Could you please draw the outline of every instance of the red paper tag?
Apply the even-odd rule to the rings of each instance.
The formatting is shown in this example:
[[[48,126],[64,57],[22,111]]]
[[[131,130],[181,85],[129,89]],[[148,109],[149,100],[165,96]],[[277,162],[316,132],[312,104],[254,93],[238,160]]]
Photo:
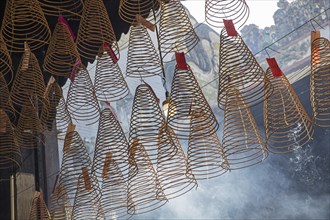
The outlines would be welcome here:
[[[76,73],[78,70],[81,63],[79,59],[76,59],[76,61],[73,68],[71,73],[70,76],[70,80],[73,81],[74,81]]]
[[[107,42],[103,42],[103,46],[107,52],[110,57],[111,57],[112,61],[116,64],[118,61],[118,59],[116,55],[111,47]]]
[[[236,30],[232,20],[225,20],[224,18],[223,22],[225,26],[225,28],[227,32],[228,36],[238,36],[238,34]]]
[[[72,30],[67,22],[63,16],[59,16],[58,19],[58,23],[62,24],[62,25],[66,26],[66,27],[70,34],[71,38],[74,42],[75,38],[75,36]]]
[[[176,56],[177,68],[181,70],[188,70],[188,66],[186,62],[184,52],[176,52],[175,55]]]
[[[279,77],[283,75],[283,74],[277,63],[276,59],[274,58],[266,58],[266,60],[271,70],[274,77]]]

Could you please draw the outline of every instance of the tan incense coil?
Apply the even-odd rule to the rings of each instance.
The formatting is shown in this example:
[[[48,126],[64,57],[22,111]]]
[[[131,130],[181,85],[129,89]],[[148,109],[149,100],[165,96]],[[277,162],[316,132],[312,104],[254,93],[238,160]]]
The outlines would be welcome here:
[[[86,148],[79,134],[75,131],[70,131],[72,132],[67,132],[64,143],[63,152],[63,157],[60,174],[58,187],[59,189],[59,199],[64,199],[68,198],[69,200],[74,199],[77,187],[79,177],[82,173],[82,169],[84,166],[84,170],[87,170],[87,174],[89,175],[90,181],[93,187],[97,185],[97,180],[95,176],[91,170],[91,161]]]
[[[100,197],[98,186],[94,185],[96,183],[90,182],[92,183],[88,183],[88,175],[87,177],[84,173],[79,176],[78,181],[76,195],[74,200],[74,204],[72,212],[72,220],[91,219],[96,219],[99,206],[99,201]]]
[[[117,58],[119,58],[119,49],[109,16],[102,0],[89,0],[84,2],[84,8],[81,21],[80,22],[77,39],[76,41],[79,53],[83,57],[89,60],[93,61],[98,54],[99,49],[104,41],[109,44],[113,50]]]
[[[224,27],[223,20],[226,19],[231,19],[235,23],[237,27],[240,27],[244,25],[247,20],[249,16],[249,8],[245,0],[206,0],[205,3],[205,19],[208,24],[214,27],[218,28],[222,28]]]
[[[93,166],[93,170],[98,178],[101,179],[103,174],[104,169],[104,165],[107,160],[107,155],[111,153],[112,160],[116,161],[116,163],[123,175],[124,180],[127,181],[128,167],[128,148],[129,146],[124,132],[120,124],[113,111],[106,107],[101,113],[98,130],[95,148],[94,155]]]
[[[272,91],[271,85],[268,80],[265,73],[255,58],[250,50],[241,37],[237,33],[237,36],[229,36],[225,28],[221,31],[220,40],[220,52],[219,59],[220,57],[219,78],[218,105],[222,109],[224,109],[225,102],[227,97],[225,96],[232,94],[229,90],[238,90],[245,100],[245,104],[250,107],[262,102],[270,96]]]
[[[29,216],[29,220],[46,220],[51,220],[51,217],[46,205],[46,204],[40,192],[36,191],[33,199],[31,208]]]
[[[267,74],[274,88],[273,94],[264,103],[264,122],[266,139],[269,150],[273,153],[288,153],[294,151],[297,146],[303,146],[311,140],[314,131],[312,122],[306,112],[290,83],[284,74],[280,76],[274,77],[270,68],[269,67]]]
[[[167,119],[169,127],[171,127],[178,136],[180,138],[185,139],[189,139],[190,130],[191,124],[191,113],[197,109],[201,109],[200,115],[203,119],[194,122],[198,122],[199,123],[192,126],[198,126],[201,130],[200,135],[211,135],[217,131],[219,125],[214,114],[213,113],[211,108],[207,102],[205,97],[193,73],[188,65],[185,66],[185,69],[179,69],[181,65],[177,65],[172,83],[170,100],[168,110],[168,115]]]
[[[11,125],[11,123],[6,113],[0,108],[0,140],[0,170],[3,169],[8,169],[12,168],[14,169],[18,168],[21,164],[21,152],[16,142],[14,131]]]
[[[99,111],[100,111],[98,102],[92,82],[85,66],[80,65],[79,69],[75,77],[71,78],[71,82],[67,96],[66,102],[68,111],[70,112],[72,119],[83,122],[87,125],[93,124],[97,122],[99,118]]]
[[[63,17],[59,17],[58,22],[55,27],[50,43],[48,47],[43,66],[44,70],[55,76],[69,77],[72,70],[77,59],[81,59],[78,52],[74,41],[74,37],[73,33],[68,24]]]
[[[321,127],[330,127],[330,80],[329,76],[330,68],[330,43],[328,39],[321,37],[313,41],[311,47],[311,76],[310,81],[311,97],[311,101],[314,120],[317,125]]]
[[[56,122],[57,130],[59,137],[65,137],[65,133],[69,124],[73,122],[72,121],[69,111],[68,112],[67,107],[65,101],[63,97],[62,96],[56,108]]]
[[[40,4],[45,15],[52,16],[63,16],[67,18],[74,19],[79,19],[81,14],[83,10],[83,1],[81,0],[60,0],[62,1],[54,0],[39,0]]]
[[[0,73],[0,110],[1,112],[1,109],[7,114],[11,120],[11,121],[15,121],[15,113],[10,96],[10,94],[7,83],[4,78]]]
[[[120,0],[119,10],[118,12],[121,19],[131,24],[135,24],[139,23],[139,18],[136,16],[140,16],[144,18],[154,19],[154,15],[153,12],[155,12],[155,16],[157,17],[158,11],[160,4],[160,0],[122,0],[121,2]]]
[[[7,48],[12,52],[24,52],[24,43],[26,40],[32,50],[35,50],[49,43],[51,33],[46,19],[40,6],[38,1],[34,0],[8,0],[6,6],[2,23],[2,32],[3,38],[7,45]]]
[[[189,166],[195,176],[197,180],[209,179],[217,177],[225,173],[229,168],[228,162],[224,153],[224,150],[218,138],[217,133],[214,133],[210,135],[200,134],[202,132],[200,127],[198,125],[200,120],[204,120],[204,118],[200,117],[201,109],[192,112],[191,127],[191,131],[188,144],[188,150],[187,154]]]
[[[100,49],[99,55],[97,59],[95,78],[94,84],[96,95],[99,101],[110,101],[110,102],[119,100],[125,98],[129,93],[129,89],[118,64],[117,63],[116,59],[117,58],[113,59],[110,54],[112,50],[107,44],[103,44]]]
[[[230,170],[238,169],[248,167],[256,164],[261,162],[268,156],[268,152],[264,143],[261,136],[254,118],[249,108],[246,104],[244,98],[240,95],[238,90],[230,90],[231,94],[228,94],[225,104],[224,119],[224,125],[223,134],[222,145],[224,149],[224,154],[226,155]]]
[[[112,218],[127,219],[132,216],[127,212],[127,184],[121,172],[121,170],[116,162],[113,158],[109,157],[108,163],[104,163],[104,169],[103,167],[104,172],[103,179],[101,203],[98,209],[98,219],[114,219]]]
[[[179,0],[170,0],[168,1],[162,1],[161,8],[160,25],[159,30],[160,40],[162,55],[164,57],[168,54],[174,52],[183,52],[187,53],[196,46],[199,40],[198,36],[196,34],[188,16],[183,6]]]
[[[187,165],[187,159],[184,153],[179,141],[176,136],[174,132],[164,123],[159,129],[159,136],[157,164],[157,175],[161,186],[160,191],[161,195],[165,194],[167,199],[172,199],[182,195],[188,192],[192,189],[197,186],[196,179]]]
[[[0,35],[0,77],[5,77],[3,78],[7,79],[7,84],[10,84],[13,79],[13,74],[12,61],[6,45],[4,41],[1,32]],[[0,90],[3,86],[1,82],[0,86]]]
[[[129,155],[129,169],[128,192],[128,214],[139,214],[155,210],[165,204],[167,201],[166,197],[162,190],[161,186],[157,178],[157,175],[149,158],[144,146],[140,143],[139,139],[135,139],[130,146]]]
[[[63,199],[59,199],[58,194],[58,187],[56,187],[54,191],[51,195],[51,204],[49,209],[52,219],[53,220],[64,220],[71,219],[72,206],[70,204],[70,200],[69,202],[68,198]]]
[[[126,74],[128,77],[139,78],[157,76],[162,74],[161,64],[160,61],[159,56],[157,52],[145,27],[141,25],[133,25],[131,27],[129,40],[127,60]]]

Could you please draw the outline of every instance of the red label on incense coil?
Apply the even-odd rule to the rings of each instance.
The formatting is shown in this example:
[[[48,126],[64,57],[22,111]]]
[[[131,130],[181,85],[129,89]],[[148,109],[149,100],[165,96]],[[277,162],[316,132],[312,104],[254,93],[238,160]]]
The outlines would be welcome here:
[[[274,77],[279,77],[283,75],[283,74],[277,63],[276,59],[274,58],[266,58],[266,60],[271,70]]]
[[[75,37],[74,33],[73,32],[69,25],[63,16],[59,16],[58,19],[58,23],[62,24],[62,25],[66,26],[66,27],[68,30],[73,41],[74,41]]]
[[[103,42],[103,46],[105,50],[106,50],[108,54],[111,58],[114,63],[116,64],[118,61],[118,59],[116,55],[111,47],[107,42]]]
[[[79,59],[76,59],[76,61],[73,67],[72,71],[70,75],[70,80],[73,81],[74,81],[76,73],[78,70],[81,63]]]
[[[236,30],[232,20],[225,20],[224,18],[223,22],[228,35],[229,36],[238,36],[238,34]]]
[[[181,70],[188,70],[188,66],[186,62],[184,52],[176,52],[175,55],[176,56],[177,68]]]

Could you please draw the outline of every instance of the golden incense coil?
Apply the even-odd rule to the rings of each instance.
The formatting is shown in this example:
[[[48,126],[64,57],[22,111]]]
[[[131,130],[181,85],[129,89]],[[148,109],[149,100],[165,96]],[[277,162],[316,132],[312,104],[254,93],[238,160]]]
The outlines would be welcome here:
[[[227,172],[229,168],[228,162],[224,153],[224,150],[219,140],[216,132],[210,135],[200,134],[202,131],[199,126],[200,121],[205,119],[201,117],[202,109],[197,109],[192,112],[191,127],[191,132],[189,137],[187,157],[188,157],[188,166],[191,170],[197,180],[209,179],[217,177]]]
[[[83,8],[83,1],[81,0],[60,0],[62,1],[54,0],[39,0],[40,5],[45,15],[52,16],[63,16],[67,18],[74,19],[79,19],[81,15]]]
[[[272,91],[271,85],[268,80],[265,73],[242,38],[237,33],[233,26],[231,26],[237,34],[231,37],[233,31],[229,28],[228,33],[226,28],[222,29],[220,37],[220,50],[219,61],[220,59],[219,76],[218,105],[222,109],[224,109],[225,102],[228,95],[233,94],[230,90],[239,90],[239,92],[244,98],[244,103],[250,107],[262,102],[269,97]]]
[[[0,35],[0,78],[3,77],[7,80],[7,83],[3,85],[1,82],[0,87],[1,90],[3,86],[11,83],[13,79],[13,74],[12,61],[6,45],[4,41],[1,32]]]
[[[180,138],[185,139],[189,139],[190,130],[191,124],[191,116],[192,112],[197,109],[201,109],[200,116],[204,118],[194,122],[199,124],[192,125],[199,127],[201,131],[198,135],[211,135],[216,132],[219,126],[215,116],[212,111],[192,71],[185,61],[183,53],[177,53],[177,63],[172,83],[170,100],[168,110],[168,115],[167,120],[169,127],[171,127],[178,136]]]
[[[127,61],[126,74],[128,77],[139,78],[156,76],[160,76],[162,73],[162,69],[160,60],[158,54],[147,30],[144,26],[140,25],[132,25],[130,32],[128,50]]]
[[[248,106],[247,106],[243,97],[238,90],[229,90],[231,94],[227,94],[226,97],[224,117],[224,124],[222,144],[224,150],[224,154],[226,155],[230,170],[238,169],[248,167],[256,164],[261,162],[268,156],[268,152],[266,147],[263,141],[254,118]]]
[[[29,220],[41,220],[39,219],[46,220],[51,220],[51,217],[41,193],[37,191],[36,191],[33,199],[31,209],[30,208]]]
[[[119,9],[118,13],[121,19],[128,23],[132,24],[136,24],[139,23],[139,16],[145,18],[154,19],[154,14],[152,13],[155,13],[155,17],[157,17],[160,4],[160,0],[123,0],[121,1],[120,2]]]
[[[105,43],[101,46],[97,60],[94,85],[96,94],[99,101],[110,101],[110,102],[119,100],[125,98],[129,93],[129,89],[118,64],[116,58],[111,57],[112,50],[108,44]]]
[[[59,136],[64,138],[65,136],[66,131],[69,124],[73,122],[72,121],[69,111],[68,112],[67,107],[63,96],[62,96],[56,108],[56,121],[57,131]]]
[[[38,1],[34,0],[8,0],[6,6],[2,23],[2,32],[3,38],[7,45],[7,48],[12,52],[24,52],[24,43],[25,41],[30,45],[31,50],[35,50],[49,43],[51,33],[46,19],[40,6]]]
[[[137,137],[130,146],[129,153],[129,169],[128,192],[128,214],[139,214],[152,211],[162,206],[168,201],[164,193],[162,193],[162,189],[157,177],[156,173],[145,149]]]
[[[217,28],[222,28],[224,27],[223,20],[225,19],[229,19],[233,20],[233,23],[235,23],[237,27],[242,27],[245,23],[249,17],[249,8],[245,0],[206,0],[205,3],[205,21],[210,25]]]
[[[196,34],[188,16],[183,6],[179,0],[169,0],[167,1],[162,1],[161,8],[160,25],[159,30],[161,49],[162,54],[163,58],[168,54],[174,52],[183,52],[187,53],[196,46],[199,40],[198,36]]]
[[[114,112],[109,108],[105,108],[101,113],[95,147],[93,163],[93,170],[98,178],[101,179],[103,174],[104,165],[107,159],[107,155],[111,153],[112,160],[116,161],[117,166],[123,174],[124,181],[127,181],[128,176],[128,148],[129,146],[124,132]]]
[[[64,196],[64,198],[60,199],[59,198],[59,188],[55,186],[54,190],[51,195],[51,202],[49,210],[52,218],[52,220],[64,220],[71,219],[72,207],[72,206],[70,203],[69,199]]]
[[[330,43],[328,39],[321,37],[312,41],[311,50],[311,73],[310,78],[311,102],[314,122],[321,127],[330,127],[330,80],[329,76],[330,68]]]
[[[7,114],[9,118],[11,121],[15,121],[15,113],[10,96],[10,94],[7,83],[4,78],[0,73],[0,110],[2,109],[3,110],[5,114]]]
[[[61,16],[60,16],[56,25],[49,45],[47,51],[45,58],[44,57],[43,69],[53,75],[56,76],[70,77],[71,72],[74,67],[75,62],[80,59],[80,57],[75,44],[74,40],[75,37],[73,33],[65,19]]]
[[[70,84],[66,100],[67,108],[71,115],[72,119],[83,122],[87,125],[93,124],[97,122],[99,118],[99,111],[100,111],[98,102],[92,82],[86,68],[82,64],[78,68],[77,74],[73,73],[71,78],[71,84]]]
[[[79,27],[78,34],[76,42],[79,52],[81,56],[87,59],[91,62],[94,61],[103,42],[109,44],[113,50],[117,58],[119,58],[119,50],[114,31],[105,7],[103,1],[104,0],[89,0],[84,2],[84,8],[82,16]]]
[[[159,129],[158,157],[157,158],[157,174],[159,182],[162,187],[159,189],[161,194],[157,196],[161,197],[164,193],[167,199],[172,199],[182,195],[188,192],[195,187],[197,187],[197,183],[195,178],[191,171],[187,165],[187,159],[180,144],[180,143],[175,134],[164,122]]]
[[[288,153],[294,151],[297,147],[301,147],[308,143],[311,139],[314,131],[313,124],[295,92],[290,83],[284,74],[278,76],[274,76],[270,68],[267,68],[267,75],[274,88],[274,92],[264,103],[264,122],[267,145],[269,149],[272,153]]]

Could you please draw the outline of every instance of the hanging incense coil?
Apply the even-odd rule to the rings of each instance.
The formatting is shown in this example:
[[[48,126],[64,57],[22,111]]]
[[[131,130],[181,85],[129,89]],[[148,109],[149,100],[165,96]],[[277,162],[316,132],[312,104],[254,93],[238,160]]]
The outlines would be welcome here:
[[[155,16],[156,18],[159,12],[160,2],[159,0],[122,0],[124,1],[120,1],[119,9],[118,13],[121,19],[128,23],[132,24],[136,24],[139,23],[139,17],[147,18],[149,20],[154,19]]]
[[[127,181],[128,169],[128,150],[129,146],[124,132],[120,124],[113,111],[109,108],[105,108],[101,113],[96,141],[94,155],[93,166],[93,170],[98,178],[101,179],[103,174],[104,164],[109,160],[108,155],[111,154],[112,160],[116,161],[116,163],[123,175],[124,180]]]
[[[207,135],[211,135],[216,132],[219,126],[215,116],[212,111],[192,71],[188,65],[184,62],[185,65],[182,67],[179,61],[179,56],[184,59],[184,54],[177,54],[178,61],[178,65],[176,67],[172,83],[170,100],[168,110],[168,115],[167,119],[168,125],[172,128],[179,138],[185,139],[189,139],[189,136],[191,124],[191,116],[192,112],[197,109],[201,109],[200,116],[204,119],[198,120],[198,124],[192,125],[199,127],[201,132],[198,134],[203,136]]]
[[[85,58],[91,61],[94,61],[97,55],[102,43],[105,42],[109,44],[113,50],[117,58],[119,58],[119,49],[113,29],[108,15],[106,9],[102,0],[89,0],[84,2],[84,8],[82,16],[79,27],[78,34],[76,42],[80,55]]]
[[[71,83],[68,91],[66,105],[67,103],[67,108],[71,115],[72,119],[83,122],[87,125],[93,124],[97,122],[99,118],[99,113],[100,109],[99,108],[98,102],[92,82],[86,68],[82,65],[80,65],[77,74],[71,78]]]
[[[220,59],[219,76],[218,105],[223,110],[227,96],[231,94],[230,90],[239,90],[240,94],[244,97],[245,104],[250,107],[258,104],[266,99],[271,95],[272,87],[267,78],[265,73],[257,61],[248,47],[243,40],[238,34],[235,36],[230,36],[227,32],[226,27],[221,31],[220,40],[220,50],[219,61]]]
[[[58,187],[59,189],[58,193],[59,199],[64,199],[68,198],[70,200],[75,198],[79,176],[80,176],[83,169],[88,175],[91,183],[93,187],[98,187],[98,185],[96,177],[91,170],[91,163],[89,155],[88,155],[86,147],[77,131],[72,131],[67,133],[65,138],[63,150],[63,156],[60,174]]]
[[[3,169],[11,169],[16,170],[21,164],[21,152],[16,142],[14,131],[11,125],[11,123],[6,113],[0,108],[0,140],[0,170]]]
[[[80,59],[79,53],[78,52],[74,41],[74,37],[73,33],[68,24],[63,17],[59,17],[52,36],[50,43],[48,47],[43,66],[44,70],[55,76],[69,77],[72,70],[76,61]]]
[[[29,220],[41,220],[39,219],[46,220],[51,220],[51,217],[48,210],[45,202],[40,192],[36,191],[33,199],[31,208],[29,216]]]
[[[191,131],[188,144],[188,150],[187,154],[188,160],[188,167],[191,169],[197,180],[209,179],[217,177],[227,172],[229,168],[228,162],[224,153],[224,150],[219,140],[216,132],[210,135],[200,134],[202,131],[198,125],[200,120],[204,120],[204,118],[200,117],[201,109],[192,112],[191,127]]]
[[[157,178],[157,174],[156,173],[145,149],[138,138],[133,140],[129,150],[129,169],[128,192],[128,214],[139,214],[155,210],[163,205],[168,201],[165,195]]]
[[[126,82],[123,76],[119,66],[117,63],[116,59],[111,58],[112,50],[107,44],[103,44],[100,49],[100,51],[97,60],[95,78],[94,84],[95,88],[96,95],[99,101],[108,101],[113,102],[124,98],[129,94],[129,90]]]
[[[90,177],[83,170],[83,173],[79,176],[78,181],[76,195],[74,200],[74,204],[72,212],[72,220],[91,219],[96,219],[97,215],[97,211],[99,207],[99,201],[100,197],[98,186],[94,185],[94,183],[90,181]]]
[[[65,133],[69,124],[73,122],[72,121],[69,111],[68,112],[67,107],[63,96],[62,96],[56,108],[56,124],[57,128],[58,136],[64,139],[66,133]]]
[[[249,8],[245,0],[206,0],[205,3],[205,21],[210,25],[217,28],[222,28],[224,27],[223,20],[226,19],[231,19],[235,23],[237,27],[241,27],[245,24],[249,17]]]
[[[3,86],[11,83],[13,79],[13,74],[12,61],[6,45],[4,41],[1,32],[0,35],[0,79],[2,76],[5,80],[6,78],[6,84],[0,84],[0,88],[1,90]]]
[[[224,150],[224,154],[226,155],[230,170],[238,169],[248,167],[256,164],[261,162],[268,156],[268,152],[262,138],[252,114],[243,97],[238,90],[230,90],[231,94],[226,95],[227,98],[225,104],[224,120],[224,124],[222,144]]]
[[[74,20],[79,19],[83,10],[83,1],[81,0],[60,0],[62,1],[54,0],[39,0],[40,5],[45,15],[52,16],[63,16],[67,18],[74,19]]]
[[[10,94],[7,83],[4,78],[0,73],[0,110],[2,109],[9,117],[11,121],[15,121],[15,113],[10,96]]]
[[[102,192],[101,190],[102,195],[100,205],[98,209],[98,219],[127,219],[132,216],[127,212],[128,203],[127,205],[127,184],[122,173],[115,160],[110,156],[109,160],[104,164],[102,178],[103,179]]]
[[[58,187],[56,187],[51,195],[51,204],[49,209],[52,219],[53,220],[64,220],[71,219],[72,205],[70,205],[70,200],[69,202],[68,198],[63,199],[59,199],[58,194]]]
[[[198,36],[196,34],[188,16],[183,6],[179,0],[171,0],[167,1],[162,1],[161,8],[160,25],[159,30],[161,50],[163,58],[168,54],[174,52],[183,52],[187,53],[196,46],[199,40]]]
[[[188,192],[192,189],[198,185],[195,178],[191,171],[188,167],[187,163],[187,159],[184,153],[179,141],[174,133],[164,122],[159,129],[159,136],[157,166],[157,175],[161,186],[160,191],[160,195],[157,196],[161,197],[164,193],[167,199],[172,199],[182,195]]]
[[[156,76],[160,76],[162,73],[162,69],[160,60],[157,52],[145,27],[141,25],[133,25],[131,27],[129,40],[127,61],[126,74],[128,77],[139,78]]]
[[[288,153],[294,151],[298,147],[302,147],[307,144],[311,140],[314,131],[313,124],[295,92],[290,83],[284,74],[280,76],[274,76],[270,68],[267,68],[267,75],[274,88],[273,94],[264,103],[264,122],[266,139],[269,150],[273,153]]]
[[[329,94],[330,86],[330,81],[329,77],[330,67],[330,44],[328,39],[321,37],[312,41],[311,50],[311,76],[310,81],[311,97],[311,101],[313,114],[313,118],[316,124],[321,127],[330,127],[330,92]]]
[[[2,23],[2,32],[3,38],[7,45],[7,48],[12,52],[24,52],[24,43],[25,41],[30,45],[31,50],[35,50],[49,43],[51,33],[46,19],[40,6],[38,1],[32,0],[8,0],[6,6]]]

